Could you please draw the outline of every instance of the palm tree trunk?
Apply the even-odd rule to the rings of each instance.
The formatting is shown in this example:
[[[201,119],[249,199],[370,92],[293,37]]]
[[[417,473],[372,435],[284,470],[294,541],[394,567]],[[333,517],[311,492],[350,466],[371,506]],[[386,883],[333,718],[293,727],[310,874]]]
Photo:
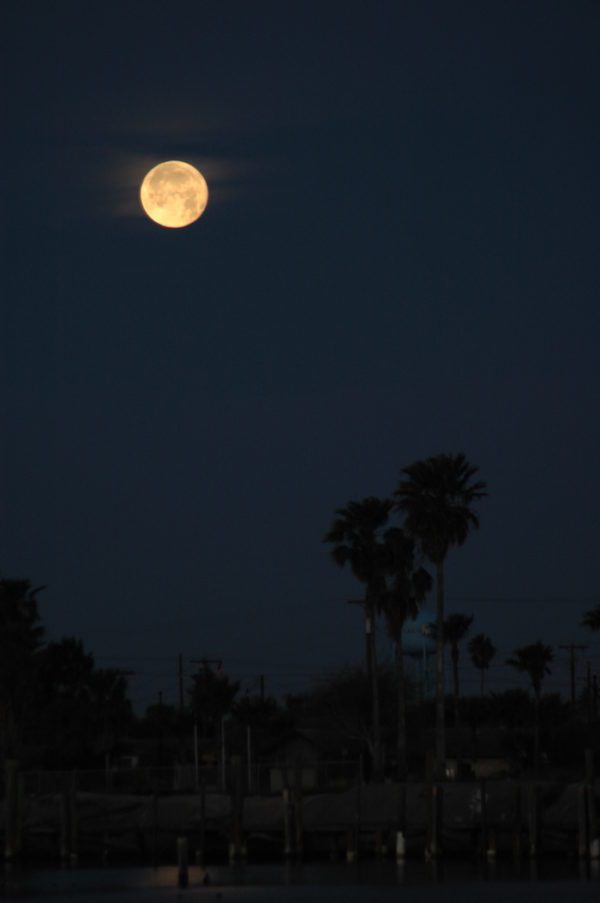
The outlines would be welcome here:
[[[458,647],[454,646],[451,651],[453,678],[454,700],[454,727],[458,726],[459,722],[459,672],[458,668],[459,660],[459,654]]]
[[[406,698],[405,689],[404,666],[402,643],[402,634],[401,631],[395,642],[396,671],[397,689],[397,779],[401,781],[406,778],[407,768],[407,746],[406,723]]]
[[[380,781],[382,777],[379,695],[377,665],[375,623],[375,617],[374,606],[369,602],[365,603],[365,631],[367,666],[367,670],[371,688],[372,713],[373,771],[373,777],[375,781]]]
[[[373,608],[371,616],[371,627],[372,689],[373,721],[374,768],[374,780],[378,782],[383,780],[383,769],[381,739],[380,708],[378,674],[375,623],[375,613]]]
[[[540,693],[535,690],[535,699],[534,706],[535,710],[534,717],[534,769],[537,776],[539,774],[540,762]]]
[[[435,737],[436,771],[438,779],[443,779],[445,775],[445,707],[444,682],[444,564],[443,560],[436,562],[436,714]]]

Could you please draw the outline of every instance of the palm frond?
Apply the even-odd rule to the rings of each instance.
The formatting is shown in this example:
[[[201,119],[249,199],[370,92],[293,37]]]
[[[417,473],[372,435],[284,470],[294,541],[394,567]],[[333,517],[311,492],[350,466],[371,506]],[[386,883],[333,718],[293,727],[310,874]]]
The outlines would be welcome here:
[[[406,530],[417,538],[426,557],[433,561],[442,561],[451,546],[461,545],[466,541],[470,530],[479,528],[479,518],[472,504],[487,495],[486,484],[480,480],[472,482],[479,469],[468,462],[463,452],[457,455],[442,454],[415,462],[402,470],[405,477],[399,484],[393,494],[394,508],[404,514]]]
[[[551,673],[550,665],[554,658],[553,648],[539,641],[537,642],[514,650],[513,655],[507,660],[507,664],[528,675],[536,693],[540,692],[543,678]]]
[[[581,625],[595,632],[600,631],[600,603],[597,603],[596,607],[586,612],[581,622]]]
[[[470,639],[467,647],[474,666],[480,670],[487,670],[497,650],[489,637],[482,633],[480,633]]]

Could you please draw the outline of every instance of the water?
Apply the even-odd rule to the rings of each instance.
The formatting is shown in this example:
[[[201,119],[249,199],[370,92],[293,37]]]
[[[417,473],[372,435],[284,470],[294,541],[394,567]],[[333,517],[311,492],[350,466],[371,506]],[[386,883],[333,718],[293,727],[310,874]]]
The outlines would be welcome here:
[[[176,867],[140,868],[6,870],[0,877],[0,895],[7,899],[31,899],[64,900],[68,903],[161,903],[165,901],[208,901],[216,903],[390,903],[399,899],[404,903],[532,903],[562,903],[566,899],[577,899],[577,903],[596,903],[600,896],[600,865],[551,860],[529,863],[500,862],[490,866],[484,863],[447,860],[439,863],[409,862],[401,866],[389,861],[349,864],[208,866],[211,883],[204,885],[206,871],[197,867],[190,867],[188,889],[178,889],[178,875]]]

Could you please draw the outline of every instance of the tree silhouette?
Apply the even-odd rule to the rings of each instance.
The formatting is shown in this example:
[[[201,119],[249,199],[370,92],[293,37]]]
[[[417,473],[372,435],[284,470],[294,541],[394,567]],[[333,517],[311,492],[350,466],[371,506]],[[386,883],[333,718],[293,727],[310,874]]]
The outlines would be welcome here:
[[[232,713],[238,722],[254,730],[261,730],[274,735],[281,735],[293,725],[290,715],[277,701],[274,697],[268,696],[263,697],[258,694],[252,695],[246,694],[232,704]]]
[[[127,696],[127,679],[130,672],[113,668],[101,669],[95,668],[91,675],[88,683],[91,708],[97,715],[99,729],[99,718],[102,718],[99,742],[96,743],[104,753],[105,760],[108,765],[115,746],[125,731],[129,729],[132,716],[131,704]]]
[[[466,636],[473,621],[473,617],[458,613],[455,613],[448,616],[444,622],[444,640],[450,647],[453,677],[453,686],[455,721],[457,725],[459,718],[459,698],[460,694],[459,679],[459,672],[460,644]]]
[[[444,666],[444,563],[450,548],[464,544],[471,529],[479,527],[479,519],[473,508],[475,502],[487,495],[485,482],[474,479],[479,469],[468,462],[463,453],[455,455],[442,454],[418,461],[403,470],[407,478],[400,482],[394,493],[396,508],[404,514],[406,530],[417,539],[426,558],[434,564],[436,571],[436,767],[441,777],[445,772],[445,729]]]
[[[5,756],[10,758],[19,756],[26,720],[31,719],[36,689],[37,657],[43,643],[44,629],[40,622],[36,596],[44,587],[33,589],[29,580],[1,578],[0,583],[0,740]]]
[[[236,696],[239,690],[239,682],[230,680],[228,676],[219,670],[214,670],[207,665],[202,665],[192,677],[192,687],[189,691],[191,708],[201,727],[203,737],[216,736],[219,724],[224,715],[231,711]]]
[[[81,640],[71,637],[66,637],[58,641],[50,642],[38,655],[38,723],[40,731],[38,745],[46,749],[45,759],[49,765],[71,767],[82,765],[93,750],[94,742],[92,723],[97,721],[97,708],[91,705],[89,682],[94,669],[94,657],[85,651]]]
[[[592,609],[587,611],[582,619],[581,624],[594,632],[600,631],[600,602]]]
[[[553,661],[554,655],[552,647],[539,642],[515,649],[512,656],[506,662],[519,671],[528,674],[534,693],[534,768],[539,771],[540,759],[540,707],[542,682],[545,676],[551,673],[549,665]]]
[[[387,571],[389,575],[389,582],[381,604],[389,635],[394,642],[396,669],[397,694],[397,776],[400,781],[406,777],[407,763],[406,702],[406,688],[403,651],[403,632],[406,621],[415,619],[432,585],[431,575],[423,568],[417,566],[415,558],[415,541],[399,528],[392,528],[385,533],[385,543],[388,554]]]
[[[387,552],[381,531],[386,525],[392,506],[390,501],[369,496],[360,502],[351,501],[344,507],[338,509],[332,526],[325,536],[323,541],[332,544],[331,554],[338,567],[349,565],[354,577],[365,586],[363,604],[365,623],[366,665],[371,691],[371,715],[372,735],[370,740],[375,779],[382,779],[380,708],[377,675],[375,617],[385,590],[385,567]]]
[[[485,672],[489,669],[492,659],[496,653],[496,649],[490,638],[483,633],[480,633],[470,639],[468,645],[468,650],[472,663],[480,672],[480,692],[483,697],[484,691],[484,684]]]
[[[361,745],[365,754],[363,760],[363,773],[367,779],[373,778],[372,743],[372,703],[370,681],[363,667],[343,667],[315,681],[313,686],[300,695],[288,698],[288,709],[292,717],[300,722],[323,724],[342,736],[352,746]],[[384,662],[378,668],[377,677],[383,724],[391,724],[394,719],[396,700],[396,686],[393,670]]]

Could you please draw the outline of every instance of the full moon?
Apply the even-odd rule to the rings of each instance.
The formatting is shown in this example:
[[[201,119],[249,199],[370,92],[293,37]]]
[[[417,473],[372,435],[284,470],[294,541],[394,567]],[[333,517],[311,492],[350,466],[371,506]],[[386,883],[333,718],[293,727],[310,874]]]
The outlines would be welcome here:
[[[198,219],[205,210],[208,200],[208,191],[207,184],[202,174],[193,166],[185,162],[172,160],[158,164],[147,173],[141,185],[140,198],[143,209],[150,219],[162,226],[170,228],[181,228],[189,225]]]

